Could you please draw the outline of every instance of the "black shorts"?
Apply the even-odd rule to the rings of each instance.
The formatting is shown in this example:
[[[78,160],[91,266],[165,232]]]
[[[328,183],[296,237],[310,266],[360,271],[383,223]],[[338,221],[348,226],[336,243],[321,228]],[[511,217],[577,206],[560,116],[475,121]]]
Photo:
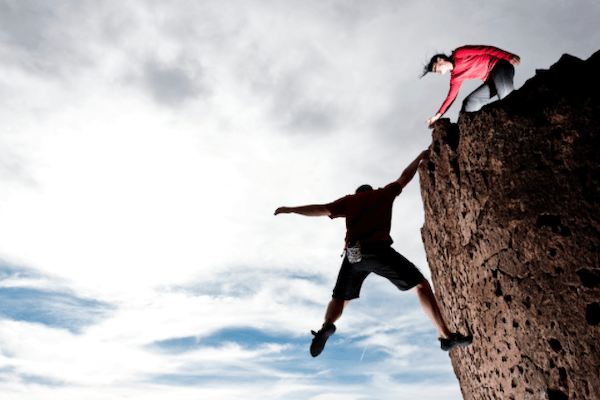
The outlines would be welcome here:
[[[402,291],[411,289],[423,281],[424,277],[414,264],[413,264],[386,243],[378,243],[376,244],[367,244],[363,245],[362,256],[362,261],[353,264],[348,261],[347,257],[344,258],[333,293],[333,298],[345,300],[351,300],[359,297],[360,292],[364,279],[372,272],[386,278]]]

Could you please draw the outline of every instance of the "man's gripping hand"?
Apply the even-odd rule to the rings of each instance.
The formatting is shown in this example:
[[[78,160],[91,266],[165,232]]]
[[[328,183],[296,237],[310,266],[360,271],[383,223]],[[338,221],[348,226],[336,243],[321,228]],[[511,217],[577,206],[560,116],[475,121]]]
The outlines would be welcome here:
[[[441,118],[442,114],[438,113],[436,113],[436,115],[428,119],[426,122],[427,123],[429,128],[433,128],[434,123]]]
[[[290,207],[281,207],[277,208],[274,214],[275,215],[281,214],[284,213],[289,213],[291,212],[289,208]]]

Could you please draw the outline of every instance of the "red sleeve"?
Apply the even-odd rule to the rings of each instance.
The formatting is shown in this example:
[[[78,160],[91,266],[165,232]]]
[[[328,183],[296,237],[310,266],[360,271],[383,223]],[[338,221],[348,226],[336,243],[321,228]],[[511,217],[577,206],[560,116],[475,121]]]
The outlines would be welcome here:
[[[447,96],[438,113],[443,115],[455,100],[459,92],[461,86],[464,80],[461,80],[451,77],[450,82],[450,87],[449,92]]]
[[[325,205],[325,207],[329,210],[331,219],[341,217],[345,217],[346,215],[346,200],[348,196],[339,199],[331,203]]]

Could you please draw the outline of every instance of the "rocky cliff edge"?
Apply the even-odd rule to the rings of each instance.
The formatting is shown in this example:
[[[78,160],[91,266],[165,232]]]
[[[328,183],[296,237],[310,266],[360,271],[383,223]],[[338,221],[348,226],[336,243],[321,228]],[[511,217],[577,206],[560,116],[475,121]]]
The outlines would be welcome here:
[[[430,161],[422,164],[419,171],[425,218],[422,234],[436,294],[451,329],[474,333],[473,346],[451,350],[450,356],[465,399],[548,399],[600,399],[600,51],[585,61],[565,54],[550,70],[541,70],[521,88],[502,101],[490,105],[476,113],[460,115],[456,125],[443,118],[434,127]]]

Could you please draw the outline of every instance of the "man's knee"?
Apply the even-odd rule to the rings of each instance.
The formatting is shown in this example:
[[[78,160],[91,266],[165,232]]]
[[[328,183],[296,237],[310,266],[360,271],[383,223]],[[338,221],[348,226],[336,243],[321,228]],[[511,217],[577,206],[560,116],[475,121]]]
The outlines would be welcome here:
[[[343,308],[348,304],[350,300],[339,299],[334,297],[331,300],[330,304],[334,307],[339,307]]]
[[[468,96],[463,102],[462,110],[466,112],[474,112],[478,111],[485,105],[487,101],[486,101],[481,98],[473,96]]]
[[[514,89],[512,82],[510,82],[505,85],[501,87],[498,88],[498,98],[501,100],[508,96]]]
[[[412,290],[418,293],[420,292],[427,291],[431,291],[431,288],[429,282],[424,278],[421,282],[412,288]]]
[[[497,92],[499,99],[503,99],[514,90],[514,67],[508,62],[498,62],[497,66],[492,73],[492,78],[494,82]]]

